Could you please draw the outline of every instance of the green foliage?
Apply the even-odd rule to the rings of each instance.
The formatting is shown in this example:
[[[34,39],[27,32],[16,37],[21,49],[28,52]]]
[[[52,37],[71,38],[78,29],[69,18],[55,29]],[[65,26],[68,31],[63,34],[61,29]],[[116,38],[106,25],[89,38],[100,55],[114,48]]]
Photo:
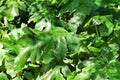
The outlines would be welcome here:
[[[119,80],[120,76],[119,75],[120,71],[119,66],[120,68],[120,34],[119,36],[120,30],[120,0],[0,0],[0,80]]]

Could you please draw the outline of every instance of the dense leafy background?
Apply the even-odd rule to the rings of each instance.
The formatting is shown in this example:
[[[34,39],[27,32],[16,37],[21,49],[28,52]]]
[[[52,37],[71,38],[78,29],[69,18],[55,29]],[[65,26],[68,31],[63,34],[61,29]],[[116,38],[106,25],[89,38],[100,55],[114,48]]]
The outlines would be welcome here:
[[[119,80],[120,78],[120,33],[120,0],[0,0],[0,80]]]

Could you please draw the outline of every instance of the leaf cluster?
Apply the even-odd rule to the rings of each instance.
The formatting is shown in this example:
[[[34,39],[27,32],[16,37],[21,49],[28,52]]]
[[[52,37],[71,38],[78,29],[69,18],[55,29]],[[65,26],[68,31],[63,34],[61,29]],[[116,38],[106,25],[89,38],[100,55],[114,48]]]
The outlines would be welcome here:
[[[119,42],[120,37],[119,33],[120,33],[120,0],[1,0],[0,3],[0,80],[120,80],[119,72],[120,74],[120,40]]]

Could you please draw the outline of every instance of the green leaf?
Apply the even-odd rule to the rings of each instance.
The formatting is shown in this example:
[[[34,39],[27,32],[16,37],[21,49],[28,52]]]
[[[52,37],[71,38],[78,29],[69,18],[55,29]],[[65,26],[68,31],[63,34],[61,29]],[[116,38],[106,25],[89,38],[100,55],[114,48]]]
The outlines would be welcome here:
[[[13,15],[15,17],[19,15],[18,8],[14,6],[12,8],[11,15]]]
[[[68,77],[66,76],[70,75],[71,71],[68,66],[63,66],[61,69],[61,71],[64,77]]]
[[[93,43],[96,47],[100,47],[103,43],[104,45],[104,39],[103,41],[102,37],[97,36],[95,39],[94,43]]]
[[[88,46],[88,49],[92,52],[93,52],[97,53],[101,51],[100,49],[92,46]]]
[[[30,57],[30,61],[33,63],[34,63],[40,60],[41,56],[40,50],[42,43],[38,42],[40,43],[37,44],[33,47],[32,47],[30,51],[31,51]]]
[[[114,29],[114,35],[118,38],[120,38],[120,34],[119,36],[120,30],[120,26],[116,26]]]
[[[0,79],[3,80],[9,80],[6,74],[2,72],[0,74]]]
[[[47,80],[45,79],[50,80],[65,80],[63,76],[60,72],[60,70],[61,66],[56,66],[53,70],[51,69],[46,73],[39,78],[39,76],[36,80],[42,79],[43,80]]]
[[[54,59],[52,55],[52,51],[48,51],[47,54],[44,54],[43,59],[43,61],[41,61],[45,64],[48,64],[49,63]]]
[[[4,0],[1,0],[0,2],[0,6],[3,4]]]
[[[67,80],[73,80],[77,73],[75,72],[77,71],[73,71],[70,75],[67,76]]]
[[[20,77],[16,77],[12,80],[22,80]]]
[[[113,61],[109,61],[111,62],[107,65],[106,69],[107,71],[106,72],[108,75],[110,79],[115,80],[119,79],[120,78],[119,73],[120,71],[119,66],[120,68],[120,63],[118,61],[114,60]]]
[[[101,52],[103,57],[107,59],[108,61],[113,60],[117,58],[118,58],[118,53],[117,52],[119,49],[118,45],[115,43],[113,44],[105,45],[101,47]]]
[[[27,61],[27,57],[29,53],[28,53],[30,49],[30,47],[25,47],[27,48],[22,48],[20,51],[19,55],[15,58],[15,66],[14,66],[16,71],[21,72],[23,67],[25,66],[25,62]]]
[[[62,38],[58,38],[57,41],[56,50],[55,48],[54,54],[58,61],[63,61],[63,59],[65,55],[67,52],[67,45],[65,37],[60,37]]]
[[[63,13],[70,12],[76,9],[79,5],[80,1],[76,0],[72,0],[69,4],[67,4],[61,8],[60,12]]]
[[[101,26],[100,31],[100,35],[103,36],[108,36],[112,33],[114,25],[110,22],[107,21],[105,24],[106,25]]]
[[[31,16],[30,17],[28,21],[28,23],[33,22],[31,21],[36,22],[40,21],[42,16],[41,16],[37,13],[35,13]],[[38,16],[39,16],[39,17],[38,18]],[[37,25],[37,24],[36,23],[36,25]]]
[[[76,36],[78,35],[72,35],[68,37],[67,38],[67,42],[69,50],[70,50],[75,53],[77,53],[79,51],[80,45],[80,41],[78,37]]]
[[[69,29],[73,32],[76,32],[78,27],[79,27],[80,24],[84,21],[85,17],[84,13],[75,13],[73,17],[69,20],[68,25],[69,25]]]
[[[9,51],[4,49],[3,50],[3,45],[4,44],[0,43],[0,66],[4,65],[2,63],[6,56],[6,53]]]
[[[45,32],[50,30],[51,29],[51,25],[49,21],[47,21],[44,19],[42,20],[40,20],[40,21],[36,23],[35,28],[36,29],[40,31],[45,31]]]
[[[34,77],[31,72],[27,72],[24,74],[26,79],[29,80],[34,80]]]
[[[70,28],[71,31],[76,32],[78,27],[80,26],[78,25],[81,25],[86,17],[86,16],[90,14],[91,9],[84,5],[81,5],[76,11],[73,16],[69,21],[68,24]]]

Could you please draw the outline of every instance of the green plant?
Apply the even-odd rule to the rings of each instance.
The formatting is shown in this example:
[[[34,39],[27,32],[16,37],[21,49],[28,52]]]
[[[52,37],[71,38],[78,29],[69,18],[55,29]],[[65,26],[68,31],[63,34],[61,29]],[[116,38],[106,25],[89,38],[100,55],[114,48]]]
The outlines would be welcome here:
[[[120,31],[120,17],[119,19],[120,13],[120,0],[90,0],[92,1],[86,0],[30,0],[1,0],[0,3],[0,61],[0,80],[58,80],[120,80],[119,72],[120,74],[120,51],[119,47],[120,43],[119,39],[120,39],[119,33]]]

